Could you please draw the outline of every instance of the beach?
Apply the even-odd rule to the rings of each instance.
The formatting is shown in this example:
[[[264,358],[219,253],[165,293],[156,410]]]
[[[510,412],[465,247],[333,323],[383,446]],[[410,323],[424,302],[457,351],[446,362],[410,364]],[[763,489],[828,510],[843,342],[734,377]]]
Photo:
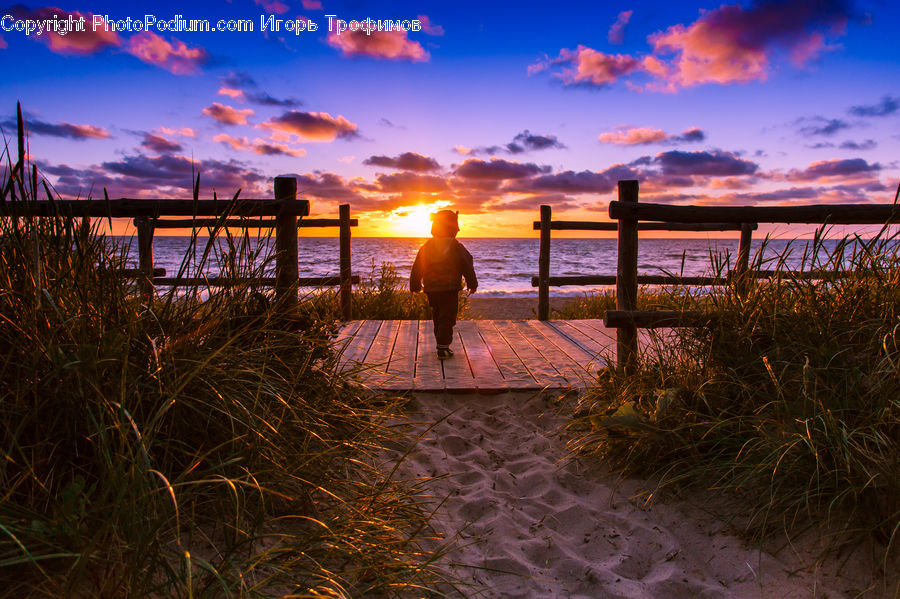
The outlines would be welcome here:
[[[510,392],[491,396],[442,393],[416,393],[412,408],[413,433],[422,437],[403,459],[396,476],[411,480],[432,479],[426,488],[431,492],[433,537],[425,549],[448,552],[444,559],[446,574],[464,596],[495,598],[604,597],[628,599],[648,598],[814,598],[889,597],[877,588],[867,590],[876,565],[867,561],[865,550],[818,561],[819,542],[814,534],[789,544],[782,540],[760,547],[745,543],[728,524],[711,514],[709,497],[656,493],[652,481],[616,478],[593,461],[571,456],[563,426],[576,398],[561,392]]]
[[[462,317],[466,318],[492,320],[506,320],[533,319],[537,318],[538,301],[537,296],[531,297],[500,298],[479,296],[477,293],[468,297],[468,306]],[[561,297],[550,296],[550,303],[551,315],[553,310],[559,310],[572,303],[579,298],[569,296]]]

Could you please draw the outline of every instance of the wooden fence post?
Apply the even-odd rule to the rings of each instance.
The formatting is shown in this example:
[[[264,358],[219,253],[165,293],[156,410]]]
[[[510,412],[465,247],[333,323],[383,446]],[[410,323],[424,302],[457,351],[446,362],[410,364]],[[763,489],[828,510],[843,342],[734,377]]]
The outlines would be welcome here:
[[[352,298],[351,245],[350,204],[343,204],[339,206],[340,236],[339,256],[340,268],[340,301],[342,318],[345,322],[352,318],[351,296]]]
[[[633,311],[637,309],[637,280],[638,220],[633,218],[623,218],[618,220],[618,258],[616,280],[616,310]],[[637,365],[638,347],[637,329],[633,322],[627,325],[617,328],[617,366],[621,372],[632,373]],[[618,184],[618,198],[620,202],[638,202],[639,190],[638,180],[620,180]]]
[[[275,292],[276,298],[285,308],[290,309],[295,308],[298,302],[299,273],[298,250],[298,231],[297,212],[290,204],[297,204],[297,182],[295,177],[276,177],[274,181],[274,200],[284,202],[276,218],[275,230],[276,260],[276,277]]]
[[[137,229],[139,264],[138,287],[141,298],[150,299],[154,291],[154,285],[153,281],[154,271],[153,241],[154,231],[154,221],[146,217],[137,217],[133,222]]]
[[[549,320],[549,283],[550,261],[550,243],[551,239],[550,230],[551,215],[552,213],[551,206],[547,205],[540,205],[540,237],[539,260],[538,287],[539,294],[538,301],[538,319],[542,321]]]
[[[750,250],[752,239],[753,224],[749,223],[741,223],[741,231],[740,242],[735,267],[735,275],[736,273],[739,288],[742,294],[746,288],[749,278],[749,268]]]

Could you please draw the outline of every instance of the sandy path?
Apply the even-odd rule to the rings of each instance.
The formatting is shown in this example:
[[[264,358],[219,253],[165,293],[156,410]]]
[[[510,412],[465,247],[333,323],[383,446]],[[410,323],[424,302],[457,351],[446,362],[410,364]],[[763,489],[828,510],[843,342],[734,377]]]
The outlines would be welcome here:
[[[448,555],[451,573],[463,582],[466,596],[506,598],[530,597],[651,598],[851,597],[863,590],[862,583],[847,576],[846,571],[866,569],[851,561],[837,577],[837,565],[802,568],[799,556],[787,549],[777,557],[746,547],[741,541],[722,532],[726,527],[684,503],[659,502],[650,506],[629,498],[636,491],[637,481],[617,486],[614,479],[589,470],[584,463],[569,459],[559,427],[563,422],[554,405],[560,394],[515,392],[491,396],[439,394],[419,394],[415,402],[423,431],[429,422],[441,421],[427,433],[401,468],[401,474],[412,477],[449,475],[432,486],[436,497],[445,499],[434,525],[445,539],[458,538],[458,548]]]

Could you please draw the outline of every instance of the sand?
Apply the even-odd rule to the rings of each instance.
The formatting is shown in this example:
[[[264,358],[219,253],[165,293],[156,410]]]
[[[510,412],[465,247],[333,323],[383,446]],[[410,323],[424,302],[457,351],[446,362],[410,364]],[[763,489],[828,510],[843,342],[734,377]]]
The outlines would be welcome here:
[[[721,522],[705,513],[696,501],[670,497],[647,502],[641,492],[652,488],[650,481],[620,480],[569,454],[562,426],[575,398],[548,392],[508,392],[494,396],[440,393],[416,394],[410,416],[422,437],[396,474],[406,478],[441,477],[429,484],[437,511],[432,524],[441,541],[431,541],[430,550],[449,542],[453,548],[444,561],[448,575],[460,581],[458,588],[464,596],[494,598],[602,597],[615,598],[848,598],[858,596],[869,584],[874,567],[861,557],[866,552],[856,551],[843,562],[827,561],[816,563],[812,544],[791,545],[776,554],[746,545]],[[889,597],[883,589],[866,592],[863,597]]]
[[[536,319],[538,301],[537,296],[525,298],[496,298],[480,296],[476,293],[468,298],[469,305],[462,317],[474,319]],[[553,310],[558,310],[577,299],[572,297],[551,297],[550,302],[551,315]]]

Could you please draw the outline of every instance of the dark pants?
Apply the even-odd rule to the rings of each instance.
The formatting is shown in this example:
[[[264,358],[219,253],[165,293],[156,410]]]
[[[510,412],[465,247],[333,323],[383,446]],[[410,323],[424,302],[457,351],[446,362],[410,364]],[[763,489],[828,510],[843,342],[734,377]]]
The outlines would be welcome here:
[[[431,307],[434,325],[434,332],[436,343],[438,347],[449,347],[452,341],[453,335],[453,331],[456,321],[458,306],[458,291],[441,291],[439,292],[429,292],[426,294]]]

